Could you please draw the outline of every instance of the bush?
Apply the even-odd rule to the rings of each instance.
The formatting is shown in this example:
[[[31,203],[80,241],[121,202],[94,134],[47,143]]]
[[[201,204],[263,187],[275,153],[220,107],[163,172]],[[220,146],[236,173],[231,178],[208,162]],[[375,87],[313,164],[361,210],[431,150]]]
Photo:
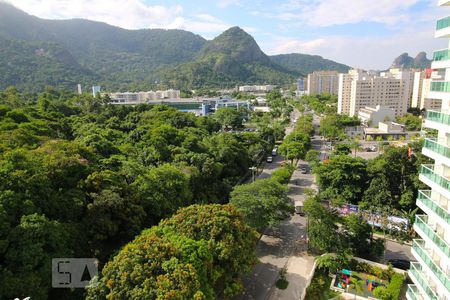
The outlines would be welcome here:
[[[398,300],[400,296],[401,290],[403,283],[404,279],[403,275],[398,273],[394,273],[387,287],[384,287],[380,286],[374,289],[373,294],[374,292],[374,296],[382,300]]]
[[[284,268],[280,270],[279,274],[279,278],[276,283],[277,288],[282,289],[286,289],[289,284],[289,283],[286,278],[286,274],[287,272],[286,268]]]
[[[393,274],[390,282],[386,289],[387,294],[389,295],[391,300],[395,300],[399,299],[404,279],[403,275],[398,273],[394,273],[396,274]]]
[[[272,175],[272,179],[273,179],[282,184],[288,184],[292,175],[293,171],[293,167],[287,166],[282,167],[284,168],[280,168],[273,172]]]

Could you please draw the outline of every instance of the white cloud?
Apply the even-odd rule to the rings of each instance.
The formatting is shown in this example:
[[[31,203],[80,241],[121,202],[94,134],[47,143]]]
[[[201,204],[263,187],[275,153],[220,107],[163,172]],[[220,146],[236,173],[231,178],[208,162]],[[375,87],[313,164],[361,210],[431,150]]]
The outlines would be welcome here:
[[[277,18],[284,21],[295,21],[314,26],[322,27],[345,24],[357,23],[363,21],[369,21],[392,25],[409,19],[408,9],[419,2],[421,0],[378,0],[374,1],[370,0],[314,0],[310,1],[302,0],[293,0],[285,3],[279,7],[279,11],[275,13],[267,13],[266,16]]]
[[[217,2],[217,6],[220,8],[225,8],[232,5],[240,6],[242,5],[239,0],[220,0],[218,1]]]
[[[419,51],[426,51],[429,55],[429,59],[432,51],[446,47],[446,41],[432,38],[435,32],[431,29],[414,32],[401,33],[388,37],[364,37],[342,36],[327,36],[320,38],[309,40],[302,40],[290,38],[281,38],[275,39],[273,43],[263,43],[262,48],[271,54],[303,53],[308,54],[318,55],[355,67],[367,69],[387,69],[394,59],[403,52],[407,52],[414,57]]]
[[[57,19],[82,18],[99,21],[129,29],[147,28],[151,25],[156,27],[165,28],[172,27],[177,17],[182,13],[183,9],[180,5],[169,6],[157,5],[146,5],[142,0],[43,0],[7,0],[17,7],[29,13],[42,18]]]
[[[6,0],[28,13],[42,18],[53,19],[62,19],[81,18],[104,22],[113,25],[128,29],[154,28],[175,29],[182,29],[192,31],[199,34],[205,35],[218,34],[232,26],[213,16],[205,13],[188,16],[183,16],[183,7],[179,5],[168,6],[160,5],[148,5],[142,0]],[[228,6],[238,1],[223,1]]]

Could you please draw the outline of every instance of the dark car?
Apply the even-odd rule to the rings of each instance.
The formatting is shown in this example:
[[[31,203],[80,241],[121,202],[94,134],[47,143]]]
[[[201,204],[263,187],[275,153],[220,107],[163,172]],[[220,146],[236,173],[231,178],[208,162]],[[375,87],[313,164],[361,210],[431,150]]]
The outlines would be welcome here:
[[[401,259],[392,259],[388,261],[388,264],[390,264],[395,268],[401,269],[404,270],[408,270],[410,267],[410,261]]]

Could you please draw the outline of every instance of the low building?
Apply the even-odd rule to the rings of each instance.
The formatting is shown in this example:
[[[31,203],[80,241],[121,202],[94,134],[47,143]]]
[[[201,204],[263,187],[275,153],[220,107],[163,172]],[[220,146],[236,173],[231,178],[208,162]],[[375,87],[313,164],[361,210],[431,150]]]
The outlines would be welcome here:
[[[269,92],[273,90],[275,86],[271,85],[246,85],[244,86],[239,86],[239,92]]]
[[[406,133],[403,125],[398,123],[392,122],[378,122],[378,128],[373,128],[369,127],[364,129],[364,134],[365,140],[377,140],[380,136],[382,140],[387,140],[391,137],[396,140],[403,136],[406,137],[407,133]]]
[[[136,92],[126,92],[110,93],[108,94],[111,99],[111,103],[116,104],[132,104],[147,103],[153,101],[165,99],[180,99],[180,91],[171,89],[164,91],[158,91]],[[107,94],[102,94],[105,95]]]
[[[395,120],[395,112],[390,108],[386,106],[378,105],[375,107],[371,107],[367,106],[363,108],[360,109],[358,113],[358,117],[363,125],[370,127],[371,125],[386,121],[391,121]]]

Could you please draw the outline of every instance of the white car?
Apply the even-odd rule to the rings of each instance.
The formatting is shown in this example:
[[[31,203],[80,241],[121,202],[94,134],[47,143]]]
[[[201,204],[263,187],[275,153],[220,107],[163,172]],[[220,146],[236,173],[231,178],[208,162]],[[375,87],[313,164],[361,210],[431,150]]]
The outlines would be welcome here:
[[[273,162],[273,157],[271,156],[267,156],[266,161],[266,162],[271,163]]]

